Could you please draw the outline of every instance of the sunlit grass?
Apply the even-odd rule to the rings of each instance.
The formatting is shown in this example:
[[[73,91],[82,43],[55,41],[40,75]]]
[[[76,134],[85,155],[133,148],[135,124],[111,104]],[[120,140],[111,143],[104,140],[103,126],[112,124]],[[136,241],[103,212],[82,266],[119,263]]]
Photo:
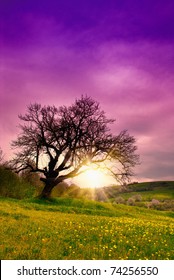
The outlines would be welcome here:
[[[1,251],[0,255],[1,259],[126,259],[174,259],[174,224],[171,212],[162,212],[123,205],[117,205],[113,207],[111,204],[88,201],[65,199],[61,199],[45,202],[37,200],[20,201],[7,199],[1,199],[1,243],[0,247]]]
[[[165,190],[167,191],[163,190],[157,191],[158,190],[154,190],[152,191],[138,192],[122,193],[121,196],[126,199],[127,199],[132,196],[137,194],[138,193],[142,196],[142,200],[145,201],[149,201],[153,199],[163,200],[170,199],[174,199],[174,190]]]

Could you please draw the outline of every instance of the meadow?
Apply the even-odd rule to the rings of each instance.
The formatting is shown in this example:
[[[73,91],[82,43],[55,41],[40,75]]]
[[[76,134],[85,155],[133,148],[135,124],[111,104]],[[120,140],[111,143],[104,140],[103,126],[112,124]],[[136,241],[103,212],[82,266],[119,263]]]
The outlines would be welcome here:
[[[160,183],[162,182],[145,183],[129,185],[125,191],[120,192],[118,187],[105,188],[105,195],[99,198],[108,198],[105,202],[89,200],[90,194],[88,190],[80,189],[75,186],[70,188],[66,191],[59,190],[55,190],[54,195],[62,195],[62,197],[55,197],[47,201],[34,198],[42,186],[40,185],[39,178],[35,175],[27,177],[29,174],[19,177],[11,171],[0,167],[0,219],[1,223],[0,238],[0,258],[17,260],[24,259],[58,259],[62,260],[79,259],[85,260],[90,259],[121,259],[125,260],[136,259],[165,259],[174,260],[174,211],[171,212],[174,195],[174,182]],[[153,207],[148,209],[146,206],[152,199],[159,199],[161,204],[156,207],[162,207],[166,203],[165,208],[168,211],[157,210]],[[142,201],[135,202],[133,206],[127,205],[128,199],[136,195],[141,195]],[[115,203],[115,199],[120,196],[124,199],[124,203]],[[166,208],[169,203],[170,201],[170,207]],[[97,192],[101,191],[97,188]]]
[[[0,255],[1,259],[61,259],[65,260],[74,259],[80,259],[84,260],[91,259],[121,259],[125,260],[136,259],[170,259],[174,259],[174,213],[169,211],[159,211],[132,206],[118,204],[114,205],[110,203],[68,198],[56,198],[51,200],[45,201],[37,199],[24,199],[20,200],[0,197],[1,226],[0,237],[1,242],[0,249]]]
[[[125,190],[122,191],[116,194],[115,197],[111,196],[111,201],[119,203],[126,204],[148,208],[152,208],[157,210],[174,211],[174,182],[172,181],[167,181],[161,182],[155,181],[157,182],[152,182],[136,183],[128,185]]]

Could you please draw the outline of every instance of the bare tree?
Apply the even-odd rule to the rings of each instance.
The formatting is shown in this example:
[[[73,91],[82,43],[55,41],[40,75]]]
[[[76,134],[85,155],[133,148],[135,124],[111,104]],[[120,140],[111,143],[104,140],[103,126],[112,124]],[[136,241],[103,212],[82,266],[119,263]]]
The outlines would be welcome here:
[[[38,172],[41,176],[40,180],[44,182],[45,185],[40,196],[44,198],[49,197],[53,188],[61,182],[69,178],[75,177],[84,172],[83,166],[87,166],[94,164],[106,169],[118,180],[126,180],[132,173],[132,167],[138,163],[138,157],[135,153],[136,149],[134,137],[130,136],[126,131],[122,131],[119,135],[115,136],[111,134],[109,126],[114,120],[106,118],[104,111],[101,110],[98,102],[87,96],[83,96],[77,100],[70,107],[62,106],[58,108],[54,106],[45,106],[43,107],[39,104],[30,104],[25,115],[19,115],[20,120],[24,121],[24,124],[20,125],[21,132],[18,136],[16,141],[13,141],[12,146],[17,149],[15,157],[11,162],[11,164],[17,173],[28,168],[32,172]]]

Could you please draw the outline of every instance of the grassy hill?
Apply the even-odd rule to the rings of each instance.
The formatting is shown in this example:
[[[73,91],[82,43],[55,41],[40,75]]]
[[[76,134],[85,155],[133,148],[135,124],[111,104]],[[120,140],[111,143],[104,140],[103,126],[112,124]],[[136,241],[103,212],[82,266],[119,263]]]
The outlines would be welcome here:
[[[38,182],[37,188],[33,186],[37,181],[37,177],[27,178],[27,174],[19,178],[9,170],[0,167],[0,213],[1,225],[0,238],[1,242],[0,247],[0,259],[126,259],[174,259],[174,212],[172,211],[174,195],[174,182],[156,182],[128,185],[126,189],[121,189],[117,186],[93,190],[81,189],[75,185],[67,189],[66,185],[62,185],[62,189],[55,191],[54,195],[63,195],[59,198],[55,197],[47,201],[34,198],[40,186]],[[84,197],[94,199],[105,200],[105,202],[89,200]],[[154,209],[167,210],[169,211],[158,211]]]
[[[19,200],[6,198],[0,198],[1,228],[0,238],[1,242],[0,251],[0,255],[1,259],[126,259],[174,259],[174,213],[167,211],[159,211],[136,207],[91,201],[65,198],[54,199],[50,201],[45,201],[34,199]]]
[[[174,182],[170,181],[169,182],[150,182],[130,184],[123,188],[119,186],[113,186],[94,189],[81,188],[78,186],[73,184],[70,186],[64,182],[60,184],[55,188],[54,188],[52,193],[52,197],[56,197],[77,198],[90,200],[103,201],[120,204],[126,204],[134,206],[144,207],[148,208],[150,207],[159,210],[165,210],[174,211]],[[7,197],[22,199],[32,197],[38,195],[43,187],[42,183],[41,183],[37,174],[32,174],[24,173],[20,177],[15,174],[10,170],[5,169],[3,166],[0,166],[0,196]]]
[[[153,208],[159,210],[167,210],[174,211],[174,182],[172,181],[165,181],[160,182],[147,182],[141,183],[129,184],[125,189],[118,191],[117,196],[114,195],[110,197],[113,202],[115,198],[116,196],[116,202],[127,203],[131,205],[141,206],[149,208]],[[123,198],[119,200],[118,197],[119,197]]]

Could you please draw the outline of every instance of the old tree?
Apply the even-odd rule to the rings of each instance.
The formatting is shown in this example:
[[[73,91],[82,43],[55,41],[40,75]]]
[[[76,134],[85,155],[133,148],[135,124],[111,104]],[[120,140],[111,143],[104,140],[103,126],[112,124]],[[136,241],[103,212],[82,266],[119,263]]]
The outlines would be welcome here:
[[[138,161],[138,156],[136,153],[135,139],[124,130],[117,135],[113,135],[110,131],[109,125],[115,121],[106,118],[105,114],[100,108],[99,103],[87,96],[83,96],[77,100],[70,106],[62,106],[58,108],[54,106],[45,106],[43,107],[39,104],[33,104],[29,106],[25,115],[19,115],[20,120],[24,122],[20,126],[21,132],[12,144],[13,148],[18,148],[14,158],[11,162],[12,167],[18,172],[27,169],[33,172],[38,172],[40,175],[40,180],[44,182],[44,186],[40,196],[43,198],[49,197],[53,188],[61,182],[69,178],[77,176],[86,169],[82,168],[92,165],[99,166],[106,169],[119,181],[123,181],[128,178],[132,173],[132,168]]]

